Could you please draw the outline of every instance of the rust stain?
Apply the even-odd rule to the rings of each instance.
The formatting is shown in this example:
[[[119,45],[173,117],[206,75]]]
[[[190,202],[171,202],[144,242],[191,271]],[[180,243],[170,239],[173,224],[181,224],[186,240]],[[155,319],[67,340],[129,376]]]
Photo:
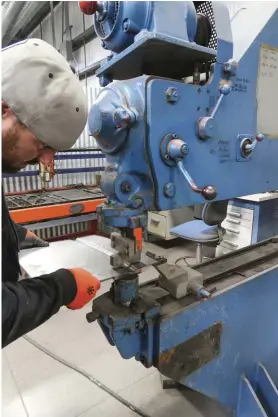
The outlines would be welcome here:
[[[160,358],[159,363],[164,365],[168,365],[170,363],[175,352],[175,348],[173,348],[169,350],[160,354]]]

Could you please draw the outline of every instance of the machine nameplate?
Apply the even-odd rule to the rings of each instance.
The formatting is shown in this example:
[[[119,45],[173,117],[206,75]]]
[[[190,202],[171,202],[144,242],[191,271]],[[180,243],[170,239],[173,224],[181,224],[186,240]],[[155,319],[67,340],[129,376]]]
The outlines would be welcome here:
[[[260,50],[260,55],[257,86],[257,133],[261,133],[269,137],[269,138],[278,139],[278,130],[277,107],[277,96],[276,92],[278,92],[278,48],[266,44],[262,44]]]
[[[178,382],[188,376],[219,355],[222,330],[222,323],[219,322],[181,344],[167,351],[160,354],[158,368],[161,373],[171,379]]]

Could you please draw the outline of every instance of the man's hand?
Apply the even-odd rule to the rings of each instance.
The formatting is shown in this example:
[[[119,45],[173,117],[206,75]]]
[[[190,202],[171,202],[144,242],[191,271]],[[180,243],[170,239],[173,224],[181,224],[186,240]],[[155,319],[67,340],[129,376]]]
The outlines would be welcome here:
[[[49,246],[49,242],[47,242],[43,240],[36,236],[33,232],[29,231],[28,230],[25,238],[20,244],[20,250],[25,249],[27,249],[35,247],[45,247]]]
[[[71,303],[67,305],[68,308],[73,310],[82,308],[84,306],[95,297],[97,292],[100,288],[100,281],[90,273],[84,269],[78,268],[68,269],[72,274],[75,280],[77,288],[77,292],[75,298]]]

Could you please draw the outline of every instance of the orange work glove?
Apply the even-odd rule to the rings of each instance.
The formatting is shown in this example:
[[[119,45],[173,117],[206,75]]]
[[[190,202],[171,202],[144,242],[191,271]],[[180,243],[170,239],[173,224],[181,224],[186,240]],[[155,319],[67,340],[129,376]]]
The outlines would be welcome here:
[[[73,275],[76,282],[77,289],[77,293],[75,298],[67,307],[74,310],[82,308],[84,306],[95,297],[97,292],[100,288],[100,281],[89,272],[81,268],[74,268],[69,270]]]

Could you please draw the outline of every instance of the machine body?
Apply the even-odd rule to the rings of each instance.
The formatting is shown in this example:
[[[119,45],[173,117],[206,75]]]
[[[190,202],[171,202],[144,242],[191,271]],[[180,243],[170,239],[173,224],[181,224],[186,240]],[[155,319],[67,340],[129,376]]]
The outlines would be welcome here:
[[[278,72],[278,3],[265,3],[263,9],[251,2],[231,16],[224,2],[93,2],[94,22],[97,33],[111,53],[98,72],[103,89],[90,111],[89,128],[106,157],[106,166],[101,185],[107,200],[98,210],[102,222],[122,230],[122,246],[120,236],[116,237],[117,246],[124,248],[123,266],[129,265],[127,254],[138,261],[137,254],[128,248],[137,240],[130,238],[130,230],[145,227],[147,210],[167,210],[274,190],[278,188],[278,123],[277,112]],[[88,316],[89,321],[97,320],[110,344],[115,345],[125,360],[134,357],[147,367],[154,366],[164,375],[221,402],[239,417],[278,416],[278,347],[277,314],[278,273],[277,240],[273,239],[227,255],[191,269],[165,264],[156,266],[159,276],[158,280],[139,287],[136,270],[117,278],[110,291],[94,301],[93,310]]]
[[[89,114],[89,128],[106,157],[106,170],[102,177],[102,189],[107,198],[107,203],[100,209],[105,223],[111,226],[135,228],[146,225],[146,210],[166,210],[203,203],[207,200],[221,200],[276,189],[278,171],[276,160],[278,148],[278,122],[269,98],[277,83],[276,63],[278,54],[277,23],[277,12],[275,4],[267,20],[243,52],[237,53],[237,47],[233,43],[233,35],[244,31],[241,21],[237,26],[235,16],[232,34],[230,16],[224,3],[212,3],[211,11],[213,20],[212,36],[217,36],[217,50],[195,43],[197,15],[189,2],[127,2],[119,2],[113,29],[105,42],[114,52],[107,62],[99,70],[100,78],[109,74],[111,79],[126,79],[109,83],[100,93]],[[140,38],[133,33],[128,36],[124,29],[127,14],[140,17],[139,8],[145,17],[150,13],[148,24],[138,23]],[[94,17],[96,26],[101,24],[105,34],[106,20],[98,11]],[[162,63],[159,53],[153,53],[160,48],[170,48],[169,53],[164,54]],[[245,13],[245,28],[255,18]],[[175,25],[169,25],[169,18],[177,19]],[[115,2],[104,2],[109,10]],[[205,31],[207,24],[199,27],[199,32]],[[179,53],[174,53],[176,44],[179,48]],[[191,74],[193,82],[186,82]],[[119,64],[126,70],[118,71]],[[241,43],[247,41],[242,34]],[[132,56],[140,52],[140,58]],[[176,67],[181,68],[181,72],[177,73]],[[142,48],[142,38],[146,41]],[[155,48],[150,40],[155,40]],[[233,48],[237,56],[234,60]]]

